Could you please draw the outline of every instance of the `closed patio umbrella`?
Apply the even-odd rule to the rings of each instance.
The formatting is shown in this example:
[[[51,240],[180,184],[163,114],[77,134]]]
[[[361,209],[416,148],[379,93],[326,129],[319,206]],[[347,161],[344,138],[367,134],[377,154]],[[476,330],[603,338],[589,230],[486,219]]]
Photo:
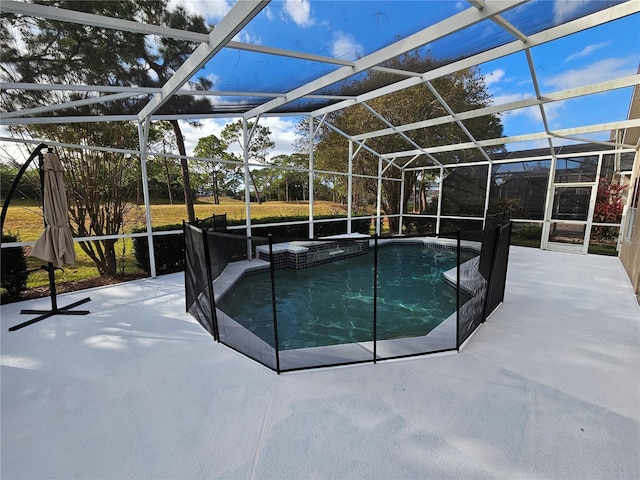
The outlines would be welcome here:
[[[43,192],[43,204],[45,227],[43,232],[32,249],[31,255],[46,260],[48,265],[41,267],[48,272],[51,302],[51,310],[42,310],[26,309],[21,311],[22,314],[37,314],[38,317],[9,328],[9,331],[14,331],[54,315],[87,315],[89,310],[71,310],[75,307],[90,301],[90,296],[63,307],[58,307],[54,274],[55,266],[74,265],[76,261],[74,246],[68,216],[68,206],[64,184],[62,165],[57,155],[49,152],[42,155],[40,151],[47,147],[42,143],[31,156],[21,170],[19,177],[23,174],[27,164],[38,155],[42,159],[40,164]],[[15,189],[18,178],[16,178],[3,208],[3,221],[11,194]]]
[[[43,204],[44,212],[45,228],[32,250],[31,255],[52,263],[60,267],[67,265],[75,265],[76,257],[68,217],[68,206],[63,176],[63,167],[57,155],[53,153],[45,153],[43,163],[44,181]]]

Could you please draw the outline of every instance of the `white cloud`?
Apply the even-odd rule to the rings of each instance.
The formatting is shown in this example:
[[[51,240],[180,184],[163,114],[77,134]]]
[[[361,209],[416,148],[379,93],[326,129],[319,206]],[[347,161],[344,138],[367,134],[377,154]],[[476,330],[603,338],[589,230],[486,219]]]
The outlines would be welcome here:
[[[541,123],[542,119],[540,108],[537,106],[526,107],[507,111],[502,114],[502,121],[505,126],[511,120],[515,120],[518,118],[523,118]],[[531,94],[515,93],[497,95],[492,98],[493,105],[501,105],[526,99],[531,98]],[[544,105],[544,109],[547,120],[551,121],[559,117],[564,102],[558,102],[548,103]]]
[[[580,8],[584,4],[583,0],[556,0],[553,5],[554,21],[555,24],[559,24],[569,19],[574,12]]]
[[[281,154],[292,154],[295,150],[293,144],[295,140],[295,128],[298,122],[295,118],[266,117],[260,120],[260,124],[269,127],[271,134],[270,138],[275,143],[275,147],[269,154],[270,157]],[[201,127],[196,127],[184,121],[180,121],[180,125],[185,139],[185,148],[188,155],[193,155],[193,150],[197,144],[199,139],[213,134],[219,137],[225,126],[229,123],[233,123],[237,119],[205,119],[200,121]],[[234,147],[229,150],[233,153],[240,153],[239,147]]]
[[[499,82],[504,76],[506,72],[502,69],[497,69],[490,72],[484,76],[484,81],[486,86],[488,87],[493,84]]]
[[[309,26],[314,24],[314,21],[311,17],[311,8],[309,0],[285,0],[283,8],[286,14],[299,26]]]
[[[268,5],[264,10],[266,16],[269,21],[273,21],[275,17],[272,10]]]
[[[331,47],[332,55],[337,58],[349,60],[354,60],[362,56],[363,48],[351,35],[343,32],[336,32]]]
[[[564,60],[567,62],[579,58],[588,56],[592,54],[592,53],[609,45],[612,42],[603,42],[601,43],[589,45],[585,47],[580,51],[573,54],[569,56]]]
[[[219,84],[220,80],[220,77],[217,75],[213,73],[209,73],[206,77],[207,81],[208,79],[212,84],[212,90],[215,90]]]
[[[173,9],[178,5],[183,6],[188,13],[201,15],[207,19],[218,20],[224,17],[232,7],[233,2],[226,0],[169,0],[169,9]]]
[[[591,84],[618,78],[636,73],[636,69],[631,65],[633,62],[625,58],[608,58],[586,66],[580,69],[569,70],[557,75],[544,79],[542,83],[557,90],[563,90]]]
[[[260,36],[253,35],[245,30],[240,31],[234,38],[235,41],[256,45],[262,45],[262,40]]]

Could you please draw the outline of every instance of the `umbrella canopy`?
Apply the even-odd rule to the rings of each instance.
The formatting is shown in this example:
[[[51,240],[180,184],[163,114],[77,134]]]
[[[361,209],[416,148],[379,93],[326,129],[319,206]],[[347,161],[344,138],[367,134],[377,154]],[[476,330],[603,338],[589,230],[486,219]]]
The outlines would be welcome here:
[[[63,168],[58,156],[52,153],[45,153],[43,162],[44,180],[44,198],[43,202],[44,212],[45,228],[32,250],[31,255],[52,263],[60,267],[64,265],[74,265],[76,260],[73,240],[68,218],[68,206],[63,177]]]

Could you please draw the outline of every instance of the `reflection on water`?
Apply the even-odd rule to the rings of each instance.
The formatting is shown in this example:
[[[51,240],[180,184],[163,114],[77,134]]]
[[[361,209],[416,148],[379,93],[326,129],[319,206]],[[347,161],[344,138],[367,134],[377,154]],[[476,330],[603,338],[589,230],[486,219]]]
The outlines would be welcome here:
[[[374,255],[372,250],[368,254],[302,270],[283,269],[275,272],[275,284],[279,343],[282,350],[345,343],[368,341],[373,339],[374,299],[373,295]],[[446,283],[442,273],[456,266],[456,251],[428,248],[422,245],[395,245],[379,247],[377,315],[377,339],[389,339],[425,335],[442,322],[455,311],[456,291]],[[217,307],[268,343],[274,345],[270,274],[266,273],[243,278]],[[463,252],[463,261],[472,258],[473,254]]]

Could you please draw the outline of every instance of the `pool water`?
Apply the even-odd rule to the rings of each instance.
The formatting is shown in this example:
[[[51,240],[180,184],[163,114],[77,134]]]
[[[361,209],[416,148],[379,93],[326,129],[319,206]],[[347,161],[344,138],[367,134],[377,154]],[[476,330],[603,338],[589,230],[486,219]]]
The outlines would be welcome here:
[[[369,254],[336,261],[332,263],[301,270],[285,269],[275,271],[275,284],[279,346],[282,350],[373,340],[373,295],[374,253],[371,249]],[[456,311],[456,290],[445,282],[442,273],[456,266],[456,252],[414,244],[393,244],[379,247],[378,255],[377,339],[381,340],[425,335]],[[274,345],[273,316],[270,273],[246,276],[217,304],[218,308],[268,343]],[[463,251],[463,262],[476,255]]]

